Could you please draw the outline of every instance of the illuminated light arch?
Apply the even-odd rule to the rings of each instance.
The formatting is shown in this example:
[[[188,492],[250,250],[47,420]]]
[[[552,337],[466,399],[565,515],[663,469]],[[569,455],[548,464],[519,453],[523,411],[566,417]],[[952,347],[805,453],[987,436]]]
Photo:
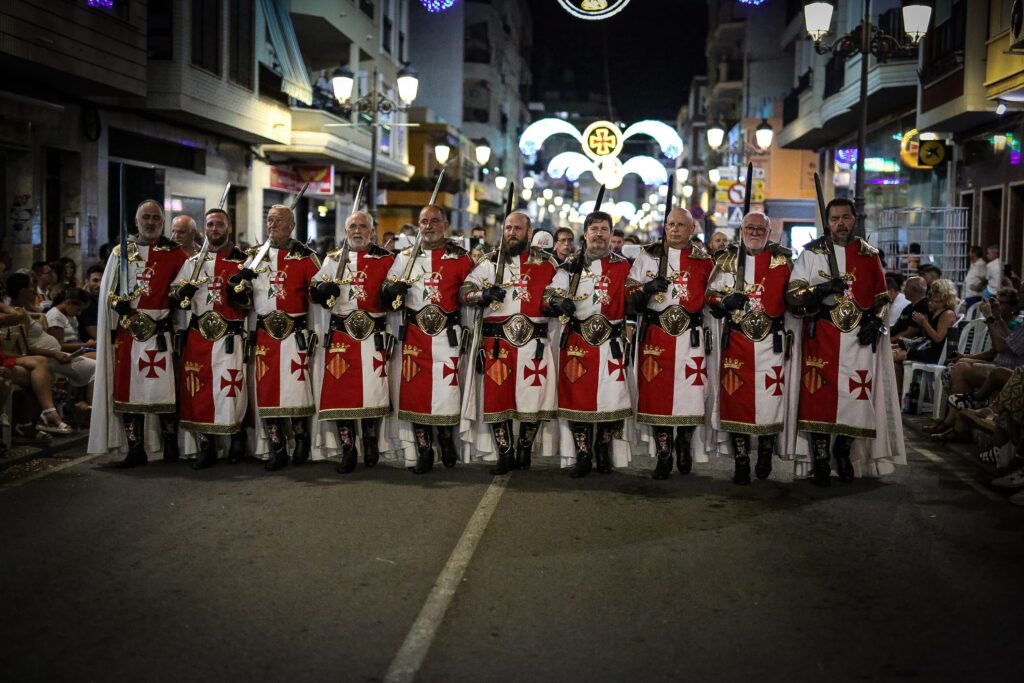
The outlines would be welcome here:
[[[553,118],[544,118],[529,125],[520,136],[519,147],[523,154],[531,156],[537,153],[545,140],[553,135],[562,134],[570,135],[582,145],[582,136],[579,130],[571,124],[561,119]]]
[[[668,174],[663,164],[653,157],[644,155],[630,158],[622,165],[621,172],[623,176],[633,173],[638,174],[646,185],[662,185],[668,182]]]
[[[551,159],[547,167],[547,172],[550,177],[564,177],[574,183],[585,172],[589,172],[594,173],[594,165],[592,161],[584,155],[577,152],[562,152]]]
[[[664,155],[670,158],[675,159],[683,153],[683,144],[682,140],[676,131],[665,123],[655,120],[642,120],[631,125],[624,131],[623,138],[628,138],[634,135],[642,134],[647,135],[655,139]]]

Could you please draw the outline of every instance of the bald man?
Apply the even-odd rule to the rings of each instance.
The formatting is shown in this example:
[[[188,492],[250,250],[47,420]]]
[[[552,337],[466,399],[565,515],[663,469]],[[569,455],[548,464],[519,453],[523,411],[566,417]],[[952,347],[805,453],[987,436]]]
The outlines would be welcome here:
[[[717,231],[713,233],[708,241],[708,249],[709,253],[714,254],[723,249],[724,249],[729,242],[729,239],[726,234],[720,231]]]
[[[702,247],[691,242],[696,227],[692,215],[684,208],[675,208],[668,214],[664,227],[666,240],[644,246],[632,266],[627,284],[630,308],[641,317],[642,325],[637,344],[638,355],[636,360],[638,393],[637,423],[649,426],[656,463],[652,478],[665,479],[671,473],[674,453],[680,474],[688,474],[692,466],[691,446],[694,429],[704,424],[707,383],[707,355],[704,333],[704,294],[714,262]]]
[[[340,474],[352,473],[357,463],[357,425],[365,467],[374,467],[379,461],[380,420],[391,413],[388,377],[385,371],[393,341],[386,329],[386,308],[380,292],[395,258],[391,252],[373,243],[374,222],[369,213],[358,211],[346,219],[346,242],[336,250],[329,252],[311,287],[311,298],[330,316],[325,328],[323,374],[319,379],[318,440],[328,451],[341,455],[336,469]]]
[[[196,223],[193,218],[187,215],[179,215],[172,220],[171,232],[170,239],[181,247],[188,257],[194,256],[201,248],[197,241],[200,237]]]

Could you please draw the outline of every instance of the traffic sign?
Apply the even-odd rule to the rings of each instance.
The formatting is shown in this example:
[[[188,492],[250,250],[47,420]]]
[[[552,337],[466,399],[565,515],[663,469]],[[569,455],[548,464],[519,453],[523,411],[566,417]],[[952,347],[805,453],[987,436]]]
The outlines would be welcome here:
[[[739,204],[743,202],[746,195],[746,188],[745,183],[736,182],[729,188],[728,195],[730,203]]]
[[[743,215],[743,211],[741,206],[734,206],[730,206],[728,213],[728,219],[727,224],[731,227],[739,227],[742,225]]]

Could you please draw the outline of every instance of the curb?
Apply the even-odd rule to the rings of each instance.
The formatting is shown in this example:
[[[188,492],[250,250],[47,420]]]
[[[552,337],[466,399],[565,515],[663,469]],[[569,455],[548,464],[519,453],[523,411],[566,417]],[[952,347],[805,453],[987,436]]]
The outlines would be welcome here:
[[[67,437],[56,438],[42,446],[32,442],[12,446],[9,450],[7,457],[0,459],[0,472],[17,465],[41,458],[54,456],[86,444],[88,437],[87,432],[80,432]]]

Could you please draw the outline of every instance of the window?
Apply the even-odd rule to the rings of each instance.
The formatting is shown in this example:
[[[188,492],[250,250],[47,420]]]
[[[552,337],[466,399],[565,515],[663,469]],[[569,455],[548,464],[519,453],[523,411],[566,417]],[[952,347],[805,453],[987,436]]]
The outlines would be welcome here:
[[[231,80],[249,89],[253,88],[254,44],[254,0],[229,0],[230,5],[229,46],[229,63],[228,67]]]
[[[173,60],[173,20],[172,3],[154,3],[148,7],[147,34],[147,58],[154,60]]]
[[[191,27],[192,53],[191,58],[192,64],[217,74],[221,74],[220,61],[220,41],[221,37],[220,22],[220,0],[191,0]]]
[[[373,19],[374,15],[374,4],[372,0],[359,0],[359,9],[371,19]]]
[[[385,53],[390,54],[392,53],[392,37],[393,25],[390,17],[385,16],[383,19],[382,30],[382,48]]]

